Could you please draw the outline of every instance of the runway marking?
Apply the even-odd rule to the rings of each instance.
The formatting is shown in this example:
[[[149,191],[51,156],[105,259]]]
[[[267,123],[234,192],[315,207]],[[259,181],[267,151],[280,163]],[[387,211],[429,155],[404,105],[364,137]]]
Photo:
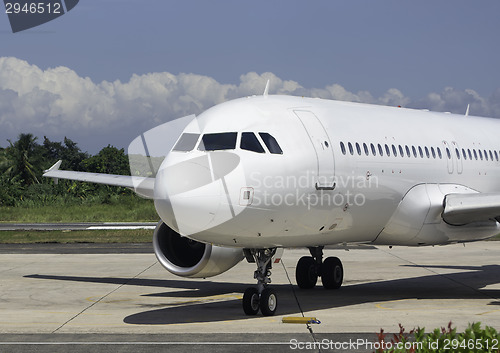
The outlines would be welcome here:
[[[493,310],[485,312],[478,314],[476,314],[480,316],[489,314],[494,313],[500,311],[500,309],[495,309],[497,310]]]
[[[223,294],[204,297],[200,297],[194,298],[190,300],[186,300],[186,298],[180,297],[170,297],[171,301],[160,305],[168,306],[179,305],[185,305],[203,303],[207,303],[228,300],[240,300],[244,297],[238,293],[234,293],[232,294]],[[114,299],[104,300],[100,297],[95,297],[92,296],[85,298],[86,301],[94,303],[98,302],[105,303],[116,303],[129,302],[133,300],[132,298],[120,299]]]
[[[130,301],[132,300],[131,298],[125,299],[118,299],[106,300],[102,300],[102,297],[94,297],[93,296],[85,298],[86,301],[94,303],[100,302],[105,303],[118,303]]]
[[[243,295],[239,294],[220,294],[222,295],[217,295],[206,297],[201,297],[195,298],[191,300],[185,300],[185,298],[176,298],[184,301],[173,302],[165,305],[185,305],[203,303],[214,302],[228,300],[241,300]]]
[[[141,229],[152,230],[156,228],[156,226],[93,226],[83,229],[86,230],[137,230]]]
[[[224,320],[216,322],[219,324],[232,325],[233,325],[238,321],[244,321],[246,322],[250,320],[254,320],[265,321],[269,323],[277,323],[281,324],[281,320],[278,316],[277,318],[263,317],[255,316],[257,317],[248,318],[237,320]],[[213,323],[207,322],[187,322],[185,323],[179,323],[165,324],[165,326],[181,326],[202,325],[210,325]]]
[[[432,309],[434,310],[442,308],[442,305],[438,306],[431,306],[427,304],[430,301],[440,301],[436,299],[437,300],[424,299],[426,300],[418,299],[400,299],[396,300],[387,301],[382,303],[376,303],[375,306],[379,309],[387,310],[404,311],[420,311],[423,309],[427,310]],[[412,301],[423,304],[420,308],[415,308],[416,305],[412,305],[413,308],[404,307],[402,308],[394,308],[383,306],[390,303],[399,303]],[[474,303],[469,305],[447,305],[446,309],[451,308],[468,308],[476,306]]]
[[[498,298],[487,293],[478,288],[473,287],[473,286],[450,277],[451,274],[456,273],[473,272],[477,272],[476,270],[472,270],[448,273],[440,273],[437,271],[430,268],[425,265],[421,265],[409,260],[405,259],[398,255],[382,249],[378,249],[383,252],[401,260],[401,261],[406,262],[412,265],[423,269],[433,274],[444,278],[461,286],[469,289],[477,293],[482,295],[486,298],[494,299],[497,300]]]
[[[147,267],[131,278],[126,282],[118,286],[113,290],[103,296],[97,301],[88,306],[65,322],[53,331],[52,333],[55,333],[70,322],[98,303],[102,300],[109,296],[138,277],[157,264],[157,262],[154,262],[154,263]]]
[[[283,345],[290,346],[290,341],[286,342],[108,342],[104,341],[102,342],[0,342],[0,346],[3,345],[151,345],[181,345],[188,346],[201,345],[205,346],[218,345],[237,346],[242,345]]]

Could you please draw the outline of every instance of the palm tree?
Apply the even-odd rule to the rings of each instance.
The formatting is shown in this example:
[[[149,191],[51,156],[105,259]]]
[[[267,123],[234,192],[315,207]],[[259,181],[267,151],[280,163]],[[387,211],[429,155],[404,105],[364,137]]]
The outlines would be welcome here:
[[[13,178],[19,179],[23,184],[28,185],[40,183],[37,177],[38,172],[40,171],[39,164],[40,160],[39,151],[39,146],[36,142],[37,138],[30,133],[26,134],[20,134],[18,140],[14,143],[10,140],[8,140],[10,146],[5,149],[5,157],[2,161],[0,157],[0,161],[5,169],[4,173]]]

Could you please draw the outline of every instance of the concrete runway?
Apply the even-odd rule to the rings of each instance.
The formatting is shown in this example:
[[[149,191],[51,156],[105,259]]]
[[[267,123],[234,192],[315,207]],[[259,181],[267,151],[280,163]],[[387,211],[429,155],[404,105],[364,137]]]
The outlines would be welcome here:
[[[207,351],[207,347],[217,347],[217,351],[256,351],[282,351],[291,351],[290,340],[313,341],[305,325],[282,324],[281,317],[301,315],[283,266],[277,263],[272,270],[273,287],[278,291],[279,304],[277,315],[273,317],[247,317],[242,313],[241,300],[243,291],[254,283],[253,277],[254,265],[243,262],[224,274],[210,279],[183,279],[170,274],[159,265],[147,246],[131,245],[123,254],[120,246],[108,245],[92,247],[68,245],[51,252],[42,246],[37,253],[35,245],[26,254],[20,245],[0,250],[0,352],[43,351],[84,351],[120,348],[122,352],[157,351],[159,346],[166,346],[181,351]],[[452,323],[461,330],[474,321],[500,329],[500,241],[430,248],[371,248],[351,250],[327,250],[325,256],[337,256],[342,259],[345,271],[344,287],[337,291],[326,291],[321,286],[313,290],[299,290],[295,285],[295,266],[300,256],[307,255],[307,249],[285,250],[283,261],[305,315],[318,317],[322,324],[312,326],[317,339],[328,339],[334,342],[364,338],[374,341],[381,328],[386,332],[397,332],[399,323],[409,330],[419,326],[429,330]],[[371,351],[350,349],[345,352]]]

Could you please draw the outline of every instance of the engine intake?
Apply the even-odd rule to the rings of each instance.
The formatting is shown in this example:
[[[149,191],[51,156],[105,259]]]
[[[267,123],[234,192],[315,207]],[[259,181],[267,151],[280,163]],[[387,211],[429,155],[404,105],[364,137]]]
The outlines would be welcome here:
[[[155,255],[162,266],[172,273],[181,277],[202,278],[215,276],[224,272],[233,267],[242,260],[244,256],[242,249],[222,247],[202,243],[182,236],[160,220],[155,230],[153,238],[153,244]]]

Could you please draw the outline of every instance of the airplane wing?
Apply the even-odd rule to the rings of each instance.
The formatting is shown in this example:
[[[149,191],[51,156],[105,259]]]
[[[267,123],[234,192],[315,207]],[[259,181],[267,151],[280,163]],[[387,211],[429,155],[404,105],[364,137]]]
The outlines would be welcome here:
[[[55,179],[56,183],[60,179],[64,179],[88,182],[131,188],[139,195],[146,198],[153,199],[154,197],[154,190],[155,178],[119,175],[96,173],[80,172],[59,170],[62,161],[60,160],[44,173],[43,176]]]
[[[486,221],[500,217],[500,194],[494,193],[475,193],[471,194],[450,194],[445,196],[444,203],[444,210],[442,216],[444,221],[452,225],[462,225],[474,222]]]

